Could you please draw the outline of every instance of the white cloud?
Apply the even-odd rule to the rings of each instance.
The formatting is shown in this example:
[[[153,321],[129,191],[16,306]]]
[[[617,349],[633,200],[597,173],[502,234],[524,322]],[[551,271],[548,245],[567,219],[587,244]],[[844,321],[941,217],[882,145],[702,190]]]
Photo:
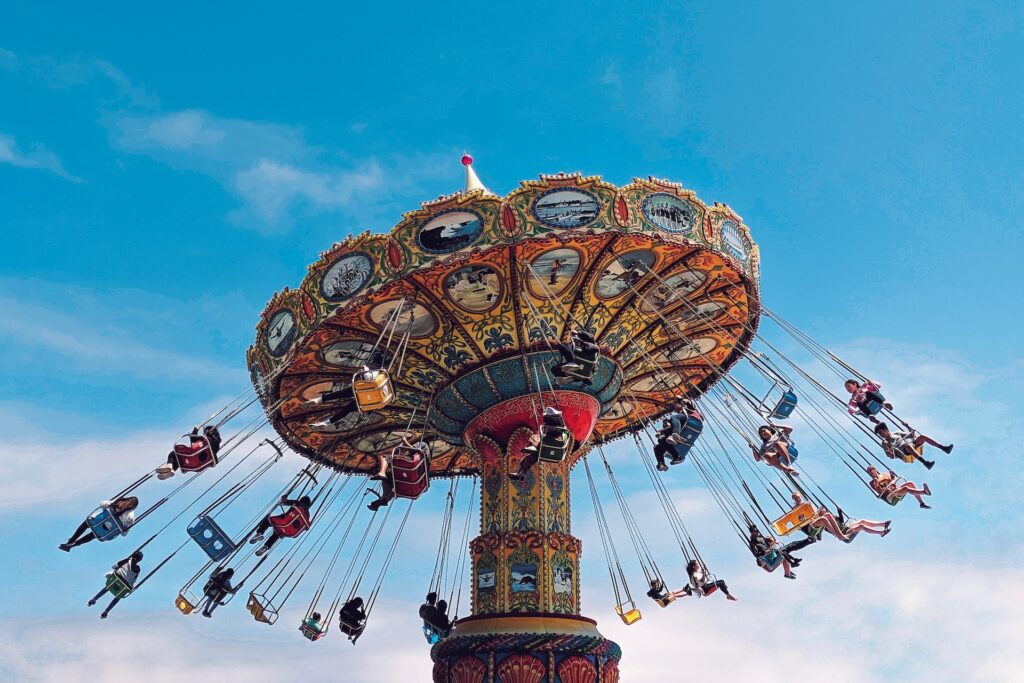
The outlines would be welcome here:
[[[83,180],[68,173],[65,169],[62,162],[58,156],[41,144],[32,144],[28,150],[20,149],[14,137],[0,132],[0,163],[5,163],[21,168],[45,170],[67,180],[78,183]]]

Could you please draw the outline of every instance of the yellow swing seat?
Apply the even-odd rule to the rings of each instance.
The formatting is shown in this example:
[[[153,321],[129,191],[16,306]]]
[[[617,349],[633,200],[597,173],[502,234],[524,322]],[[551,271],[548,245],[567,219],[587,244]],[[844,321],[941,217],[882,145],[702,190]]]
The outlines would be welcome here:
[[[913,453],[902,453],[902,460],[908,464],[912,464],[916,459],[916,457],[921,457],[923,454],[923,445],[921,446],[917,446],[913,448]]]
[[[772,523],[772,525],[778,535],[787,535],[805,526],[815,519],[816,513],[814,505],[810,502],[805,502],[783,515]]]
[[[642,616],[640,610],[635,607],[624,611],[622,606],[616,605],[615,610],[625,625],[631,625],[641,620]]]
[[[192,596],[188,596],[184,593],[179,593],[175,600],[175,606],[183,615],[187,615],[191,614],[195,611],[196,605],[194,597],[190,600]]]
[[[392,403],[396,397],[389,373],[383,369],[360,371],[353,376],[353,390],[358,410],[363,413],[381,409]]]

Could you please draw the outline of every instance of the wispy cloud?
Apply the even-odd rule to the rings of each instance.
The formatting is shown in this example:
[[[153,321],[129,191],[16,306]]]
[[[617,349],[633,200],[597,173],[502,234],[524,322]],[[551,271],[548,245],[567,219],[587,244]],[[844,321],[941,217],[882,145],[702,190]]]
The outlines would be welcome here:
[[[62,162],[58,156],[43,145],[38,143],[30,145],[27,149],[21,149],[13,136],[0,132],[0,162],[22,168],[45,170],[67,180],[78,183],[83,181],[79,178],[72,175],[66,171]]]

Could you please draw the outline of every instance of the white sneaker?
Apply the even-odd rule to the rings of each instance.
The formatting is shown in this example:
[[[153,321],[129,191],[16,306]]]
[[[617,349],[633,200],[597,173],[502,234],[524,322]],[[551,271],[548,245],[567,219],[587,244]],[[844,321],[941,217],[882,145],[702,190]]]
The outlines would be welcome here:
[[[666,437],[666,442],[671,444],[678,445],[682,445],[684,442],[682,438],[679,434],[673,433]]]
[[[563,370],[578,370],[582,367],[576,363],[565,363],[561,366]]]
[[[330,419],[325,419],[314,423],[310,423],[310,426],[314,428],[328,428],[332,426]]]
[[[309,405],[313,405],[322,403],[323,399],[322,394],[312,399],[305,400],[305,404]]]

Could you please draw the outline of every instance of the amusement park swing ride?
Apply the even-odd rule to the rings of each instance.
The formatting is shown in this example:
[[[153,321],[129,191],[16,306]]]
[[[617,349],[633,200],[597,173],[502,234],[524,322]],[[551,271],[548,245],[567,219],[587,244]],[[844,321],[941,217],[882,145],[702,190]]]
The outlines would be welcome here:
[[[643,620],[638,602],[604,507],[614,498],[654,605],[665,608],[678,598],[728,593],[677,509],[665,479],[692,466],[757,568],[795,579],[796,553],[829,535],[848,544],[861,532],[885,536],[890,523],[847,518],[834,498],[799,466],[794,416],[816,442],[815,458],[826,459],[858,478],[876,498],[890,505],[932,493],[896,475],[894,463],[934,465],[924,457],[924,445],[950,450],[901,421],[877,384],[764,305],[759,287],[760,254],[741,218],[723,203],[708,205],[678,184],[651,178],[620,187],[580,174],[544,175],[501,198],[483,187],[466,155],[466,188],[408,212],[390,232],[352,235],[321,254],[297,289],[283,289],[267,303],[246,358],[253,386],[181,438],[165,459],[94,510],[61,549],[120,539],[166,504],[179,510],[113,567],[91,605],[110,594],[103,617],[185,549],[204,560],[172,601],[181,614],[211,614],[237,597],[255,620],[273,626],[308,574],[314,582],[305,616],[295,627],[312,643],[324,639],[333,623],[353,644],[371,623],[374,607],[416,500],[428,494],[445,497],[437,554],[421,615],[437,682],[617,682],[621,650],[580,613],[580,540],[573,535],[569,501],[571,472],[580,460],[615,598],[614,612],[628,626]],[[658,565],[604,450],[616,439],[632,444],[629,466],[644,468],[688,575],[668,577]],[[309,460],[271,500],[255,500],[253,485],[280,462],[286,449]],[[141,552],[176,525],[183,529],[169,555],[154,563]],[[813,359],[820,379],[783,353],[770,327]],[[223,512],[245,506],[253,515],[247,524],[227,524]],[[469,569],[468,615],[460,616],[464,572]],[[603,498],[598,485],[602,469],[612,496]],[[277,436],[253,444],[268,423]],[[479,513],[479,534],[470,540],[470,519]],[[138,511],[141,497],[156,501]]]

